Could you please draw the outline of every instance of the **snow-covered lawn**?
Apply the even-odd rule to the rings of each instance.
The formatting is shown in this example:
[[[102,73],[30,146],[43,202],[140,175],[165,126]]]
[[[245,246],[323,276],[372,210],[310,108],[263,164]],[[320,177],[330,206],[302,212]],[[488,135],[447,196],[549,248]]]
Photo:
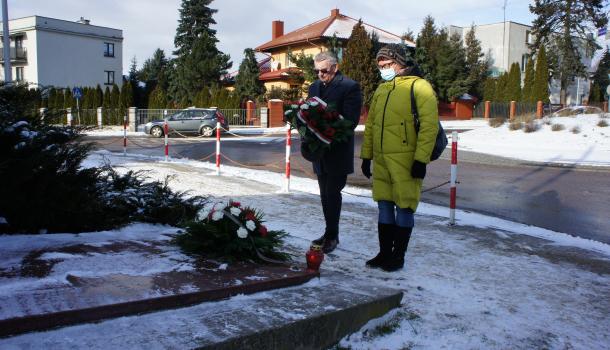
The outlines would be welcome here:
[[[345,191],[341,225],[341,243],[336,251],[325,260],[323,269],[339,271],[364,279],[375,285],[384,285],[404,290],[403,306],[379,320],[372,321],[359,332],[343,339],[340,346],[356,349],[400,349],[405,348],[446,349],[609,349],[610,340],[610,245],[469,212],[457,211],[457,226],[448,226],[448,208],[422,204],[416,215],[416,225],[405,269],[392,274],[364,268],[364,261],[377,252],[376,221],[377,210],[368,190],[348,186]],[[291,193],[283,193],[284,174],[224,166],[219,177],[215,175],[213,164],[187,160],[164,161],[160,158],[132,155],[126,157],[106,152],[96,152],[86,162],[86,166],[95,166],[107,158],[121,170],[148,170],[152,179],[163,179],[168,175],[173,176],[172,188],[225,201],[232,199],[263,210],[270,229],[285,229],[289,233],[286,242],[291,248],[305,252],[311,240],[324,230],[316,180],[291,177]],[[508,124],[494,129],[481,120],[444,123],[447,128],[472,130],[459,134],[460,149],[532,161],[605,166],[610,166],[610,128],[596,126],[601,117],[595,114],[551,119],[552,124],[563,123],[564,131],[551,131],[551,125],[542,124],[538,132],[509,131]],[[19,252],[36,247],[66,244],[75,235],[37,235],[35,240],[25,236],[0,236],[0,255],[7,257],[3,265],[19,259]],[[121,237],[140,239],[150,227],[137,224],[119,230],[80,236],[94,244]],[[70,258],[56,265],[51,273],[52,283],[60,283],[67,275],[96,274],[72,263]],[[107,261],[101,272],[115,269],[126,274],[139,275],[141,267],[119,261]],[[8,295],[13,291],[35,281],[18,278],[14,285],[1,285],[0,296]],[[166,256],[153,269],[164,270],[173,269]],[[40,334],[34,334],[31,344],[45,344]],[[14,345],[9,338],[0,340],[0,349]],[[580,133],[571,132],[575,126],[579,127]]]

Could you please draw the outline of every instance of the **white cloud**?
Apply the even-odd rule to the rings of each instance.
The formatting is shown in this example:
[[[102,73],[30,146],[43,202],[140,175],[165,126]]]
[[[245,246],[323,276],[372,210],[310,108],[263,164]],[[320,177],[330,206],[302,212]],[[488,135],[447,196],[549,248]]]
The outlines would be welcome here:
[[[439,0],[414,3],[410,1],[398,0],[371,1],[323,0],[306,2],[294,0],[218,0],[211,3],[211,7],[218,10],[215,17],[220,50],[231,55],[234,70],[240,65],[245,48],[257,46],[271,39],[271,20],[281,20],[285,21],[285,32],[291,31],[328,16],[331,9],[337,7],[344,14],[400,35],[410,29],[415,33],[419,31],[425,16],[431,15],[438,25],[452,25],[468,26],[472,23],[481,24],[502,22],[504,0]],[[37,15],[69,20],[78,20],[81,16],[91,20],[91,24],[123,29],[123,67],[125,74],[129,69],[130,61],[135,55],[140,66],[158,48],[162,48],[169,57],[174,48],[173,41],[179,17],[180,0],[110,0],[98,1],[60,0],[47,1],[35,0],[8,0],[9,18],[15,18]],[[528,11],[529,0],[513,0],[507,2],[506,19],[527,24],[534,18]]]

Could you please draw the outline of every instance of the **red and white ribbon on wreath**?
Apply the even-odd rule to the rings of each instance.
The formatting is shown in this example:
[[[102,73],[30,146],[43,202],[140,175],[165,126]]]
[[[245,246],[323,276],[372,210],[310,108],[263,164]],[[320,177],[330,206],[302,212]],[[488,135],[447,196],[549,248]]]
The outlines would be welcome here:
[[[319,132],[316,128],[310,125],[307,120],[302,114],[302,110],[298,109],[297,116],[301,122],[305,124],[310,131],[321,141],[328,145],[332,142],[332,140]],[[318,97],[312,97],[305,102],[312,102],[310,101],[316,102],[321,105],[326,109],[327,105],[323,100]],[[343,120],[344,118],[339,113],[338,118]],[[310,105],[310,103],[307,104]]]

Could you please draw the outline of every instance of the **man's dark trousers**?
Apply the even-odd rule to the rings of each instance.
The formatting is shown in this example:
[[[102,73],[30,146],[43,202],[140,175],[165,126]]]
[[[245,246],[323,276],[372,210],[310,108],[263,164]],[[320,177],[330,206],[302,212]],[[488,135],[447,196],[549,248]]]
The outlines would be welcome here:
[[[326,224],[325,236],[330,239],[338,239],[340,212],[341,214],[342,199],[341,192],[345,185],[346,185],[347,175],[333,175],[326,173],[318,174],[318,181],[323,212]]]

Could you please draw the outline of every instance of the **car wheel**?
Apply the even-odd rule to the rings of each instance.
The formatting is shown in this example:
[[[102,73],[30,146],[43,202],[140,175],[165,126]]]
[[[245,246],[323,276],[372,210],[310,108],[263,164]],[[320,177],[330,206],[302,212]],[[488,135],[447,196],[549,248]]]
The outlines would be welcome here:
[[[155,126],[151,129],[150,134],[153,136],[159,138],[163,136],[164,134],[164,133],[161,127],[157,126]]]
[[[200,128],[200,134],[205,137],[209,137],[213,135],[214,133],[214,129],[210,126],[206,125]]]

